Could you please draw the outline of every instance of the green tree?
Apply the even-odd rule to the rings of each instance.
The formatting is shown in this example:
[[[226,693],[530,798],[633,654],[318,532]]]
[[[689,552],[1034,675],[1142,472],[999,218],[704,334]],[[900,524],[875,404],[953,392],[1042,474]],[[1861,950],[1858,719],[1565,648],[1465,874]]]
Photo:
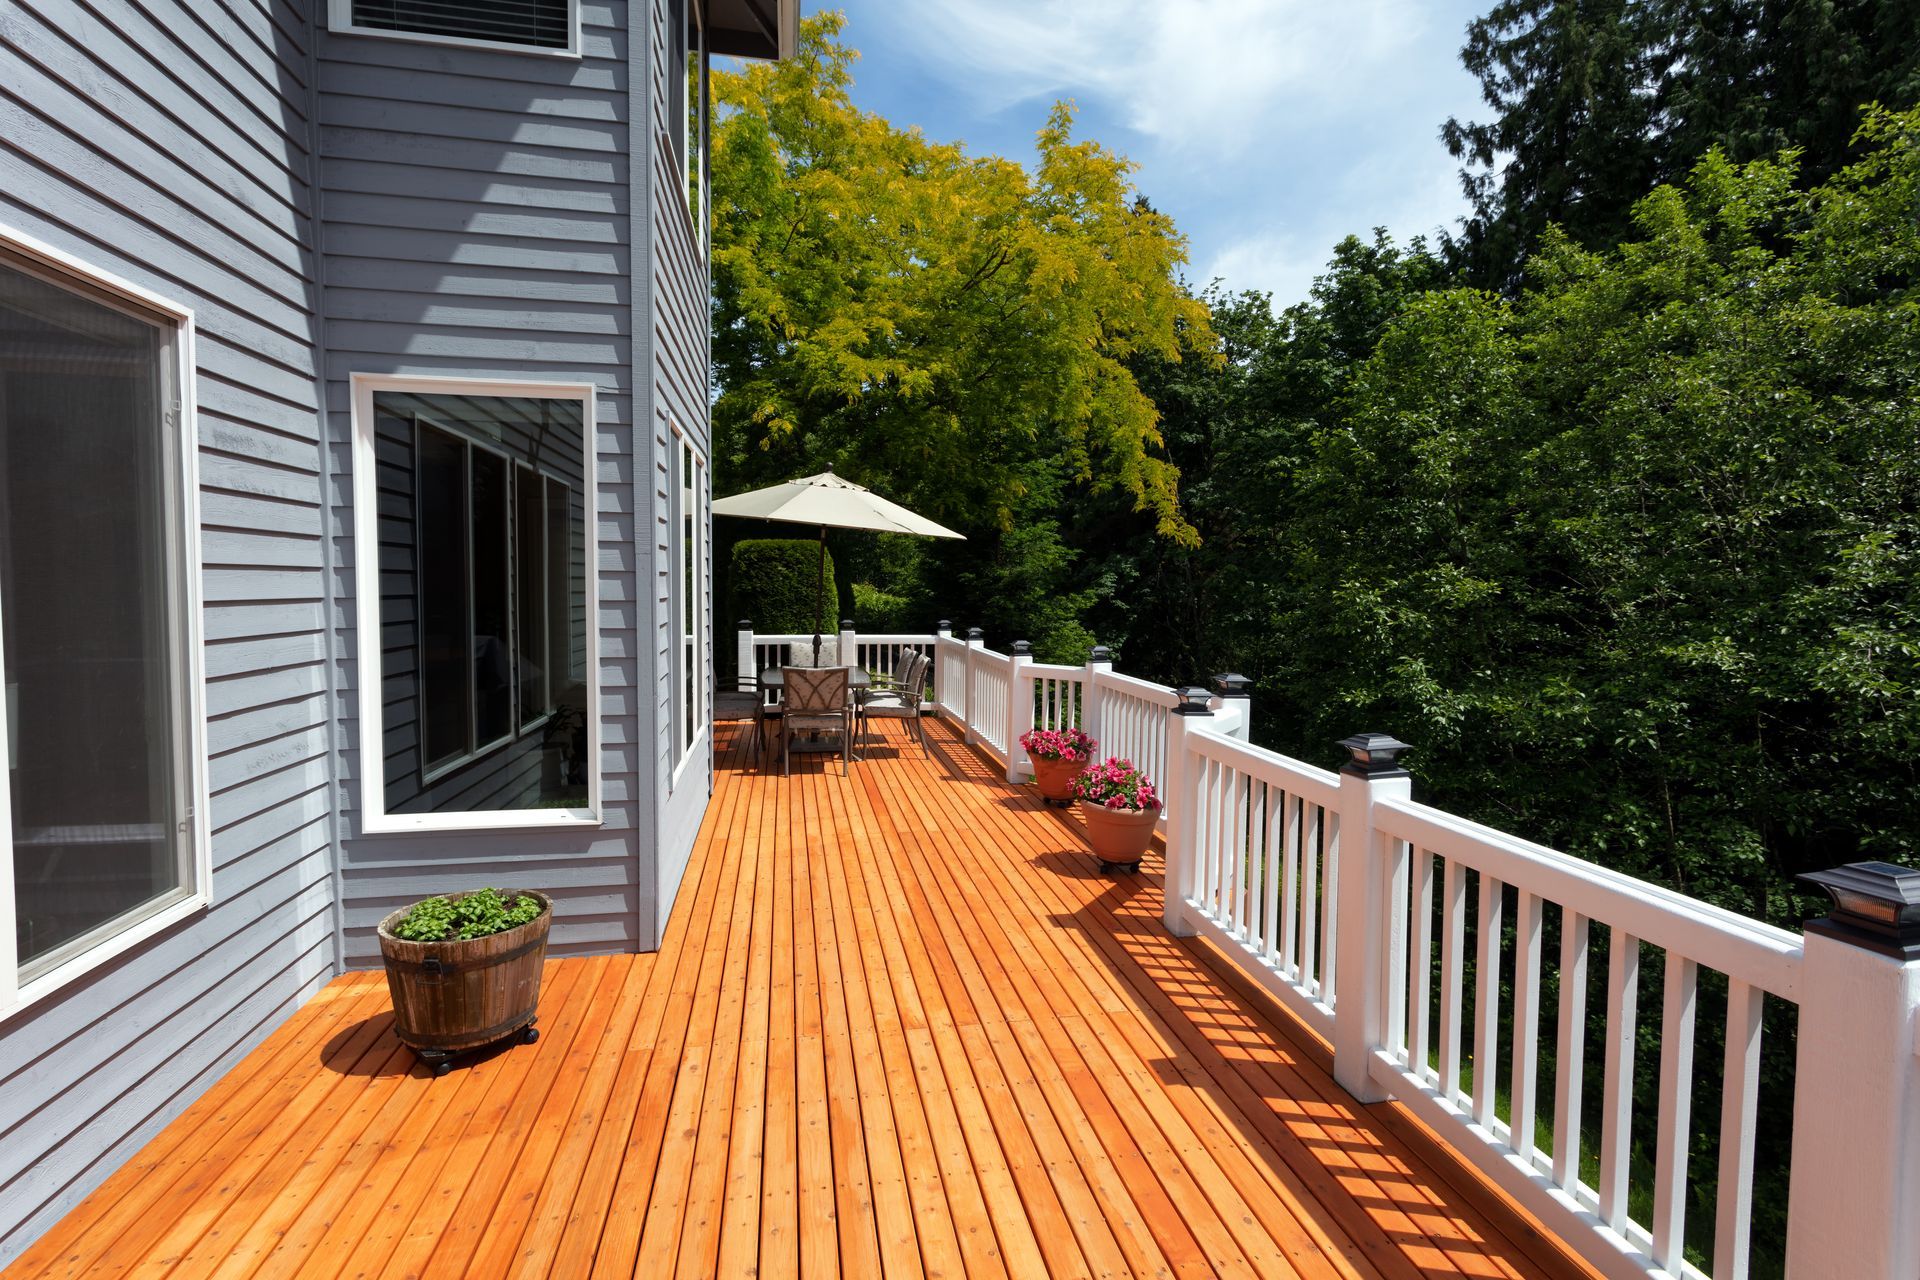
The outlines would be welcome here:
[[[1462,180],[1474,208],[1452,250],[1476,283],[1512,294],[1519,286],[1521,267],[1551,223],[1584,248],[1605,248],[1632,234],[1632,207],[1654,184],[1680,182],[1711,146],[1738,163],[1797,148],[1801,185],[1814,186],[1845,166],[1863,102],[1910,109],[1920,98],[1920,7],[1909,0],[1504,0],[1469,26],[1462,61],[1480,81],[1492,118],[1477,122],[1447,121],[1440,135],[1463,165]]]
[[[1335,423],[1344,389],[1381,334],[1413,298],[1448,281],[1444,265],[1418,240],[1403,248],[1378,228],[1370,241],[1350,236],[1339,244],[1307,301],[1275,314],[1267,294],[1204,293],[1221,359],[1174,361],[1147,355],[1133,361],[1139,382],[1159,407],[1169,459],[1181,470],[1183,510],[1202,536],[1196,547],[1156,537],[1149,522],[1115,502],[1089,504],[1068,535],[1083,552],[1082,582],[1093,600],[1087,621],[1098,637],[1121,645],[1125,669],[1176,684],[1235,668],[1261,683],[1287,642],[1273,627],[1284,531],[1300,503],[1299,478],[1317,435]]]
[[[1191,543],[1196,533],[1178,508],[1176,471],[1163,456],[1156,407],[1141,391],[1128,362],[1147,353],[1174,362],[1212,349],[1205,307],[1175,286],[1186,242],[1133,188],[1129,161],[1073,134],[1071,106],[1053,108],[1029,167],[930,140],[856,108],[848,96],[854,54],[839,41],[843,16],[827,12],[804,21],[795,58],[714,77],[721,114],[714,136],[714,355],[717,479],[728,490],[832,467],[969,535],[960,549],[927,548],[928,572],[968,591],[953,607],[971,619],[999,610],[1010,586],[1044,605],[1064,590],[1071,558],[1049,526],[1076,493],[1113,493],[1151,516],[1157,537]]]

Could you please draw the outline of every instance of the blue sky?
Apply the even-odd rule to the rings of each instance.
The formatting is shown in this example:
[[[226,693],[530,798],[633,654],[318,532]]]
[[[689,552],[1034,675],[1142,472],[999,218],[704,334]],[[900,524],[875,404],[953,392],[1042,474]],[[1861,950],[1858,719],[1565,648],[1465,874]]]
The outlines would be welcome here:
[[[1448,115],[1484,116],[1476,84],[1458,64],[1464,29],[1489,0],[881,0],[806,0],[805,9],[845,8],[848,42],[860,51],[854,100],[898,125],[919,125],[932,137],[1025,161],[1052,101],[1071,97],[1080,109],[1078,130],[1137,161],[1139,186],[1190,237],[1191,280],[1222,277],[1228,287],[1269,289],[1278,308],[1303,298],[1339,238],[1384,224],[1399,240],[1452,223],[1465,212],[1455,163],[1437,137]]]

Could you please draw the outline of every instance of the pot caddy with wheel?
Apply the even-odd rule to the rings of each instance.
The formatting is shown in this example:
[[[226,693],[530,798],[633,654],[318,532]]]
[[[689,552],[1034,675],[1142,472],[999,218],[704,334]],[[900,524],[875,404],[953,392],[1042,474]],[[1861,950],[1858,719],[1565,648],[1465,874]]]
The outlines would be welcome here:
[[[1162,803],[1151,779],[1128,759],[1111,757],[1088,767],[1074,780],[1073,789],[1085,826],[1088,843],[1104,872],[1136,871],[1155,831]]]
[[[513,1038],[526,1044],[537,1040],[537,1004],[552,915],[552,900],[540,892],[484,889],[422,900],[381,920],[378,934],[393,1004],[396,1036],[439,1076],[448,1073],[454,1056]]]

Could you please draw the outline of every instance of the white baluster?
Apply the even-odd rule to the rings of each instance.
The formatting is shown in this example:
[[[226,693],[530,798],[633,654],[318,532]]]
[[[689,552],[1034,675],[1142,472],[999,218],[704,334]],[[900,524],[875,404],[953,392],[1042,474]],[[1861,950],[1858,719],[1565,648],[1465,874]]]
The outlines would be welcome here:
[[[1617,1231],[1623,1229],[1627,1217],[1631,1146],[1634,1053],[1637,1031],[1637,991],[1639,964],[1639,939],[1614,927],[1609,948],[1607,1026],[1605,1048],[1599,1198],[1601,1219]]]
[[[1558,1030],[1556,1045],[1556,1084],[1553,1135],[1553,1178],[1556,1183],[1572,1192],[1579,1182],[1581,1143],[1581,1118],[1585,1053],[1584,1042],[1589,952],[1588,919],[1575,911],[1562,909],[1562,925]]]
[[[1753,1175],[1764,992],[1739,980],[1729,980],[1725,1044],[1713,1271],[1714,1280],[1746,1280],[1749,1268]]]
[[[1482,871],[1479,876],[1479,895],[1476,934],[1476,994],[1472,1116],[1481,1125],[1491,1132],[1496,1118],[1501,946],[1503,931],[1504,885],[1495,877]]]
[[[1688,1150],[1691,1139],[1690,1104],[1692,1091],[1697,979],[1696,962],[1669,952],[1666,957],[1661,1035],[1658,1100],[1653,1238],[1653,1254],[1655,1263],[1677,1273],[1684,1258],[1684,1238],[1687,1185]]]
[[[1464,869],[1456,860],[1446,859],[1443,876],[1441,935],[1441,989],[1439,1037],[1439,1089],[1449,1101],[1457,1104],[1461,1098],[1460,1075],[1464,969],[1466,888]]]
[[[1534,1134],[1537,1096],[1539,998],[1542,939],[1542,902],[1537,895],[1519,890],[1515,920],[1516,946],[1514,981],[1514,1033],[1511,1068],[1510,1144],[1531,1170],[1536,1147]]]

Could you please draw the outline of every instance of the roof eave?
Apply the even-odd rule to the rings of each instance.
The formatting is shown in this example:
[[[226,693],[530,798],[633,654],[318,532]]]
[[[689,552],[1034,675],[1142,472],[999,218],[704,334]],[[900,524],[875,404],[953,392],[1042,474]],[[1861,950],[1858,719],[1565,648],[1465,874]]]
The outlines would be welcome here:
[[[799,18],[799,0],[706,0],[706,36],[709,53],[762,60],[782,59],[792,56],[795,48]]]

